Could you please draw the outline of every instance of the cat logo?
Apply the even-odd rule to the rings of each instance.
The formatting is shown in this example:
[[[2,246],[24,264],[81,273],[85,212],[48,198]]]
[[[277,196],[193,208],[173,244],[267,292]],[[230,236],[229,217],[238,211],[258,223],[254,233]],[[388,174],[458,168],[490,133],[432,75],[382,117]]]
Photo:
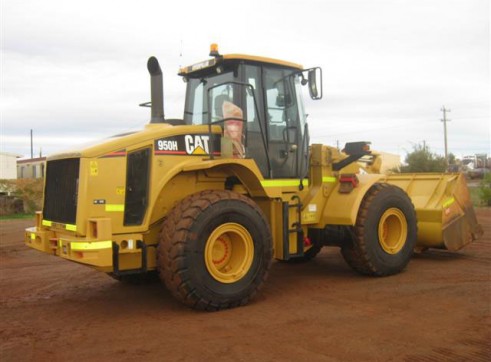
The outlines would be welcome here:
[[[172,155],[189,156],[187,155],[196,156],[206,156],[211,154],[212,152],[214,156],[218,156],[222,153],[220,152],[221,144],[221,134],[214,134],[211,136],[208,134],[188,134],[186,135],[179,135],[159,138],[154,141],[154,151],[155,155]]]
[[[186,153],[190,155],[205,155],[209,154],[209,135],[185,135],[185,143]]]

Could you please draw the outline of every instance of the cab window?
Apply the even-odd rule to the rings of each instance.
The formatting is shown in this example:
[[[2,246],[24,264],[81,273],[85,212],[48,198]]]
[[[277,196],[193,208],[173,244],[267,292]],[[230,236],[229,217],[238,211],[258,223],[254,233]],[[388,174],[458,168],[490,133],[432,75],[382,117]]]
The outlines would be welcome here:
[[[299,111],[296,98],[295,74],[290,70],[270,68],[265,68],[264,76],[265,76],[264,82],[266,93],[266,112],[269,140],[274,141],[293,143],[298,141],[295,139],[299,129]],[[290,132],[295,129],[297,132]]]
[[[189,79],[188,82],[185,108],[184,113],[184,120],[186,124],[195,125],[207,124],[210,118],[208,107],[208,96],[210,96],[211,108],[211,122],[216,121],[223,118],[222,115],[221,107],[226,100],[234,102],[234,87],[230,84],[224,84],[222,83],[233,82],[234,80],[233,72],[226,73],[208,77],[206,79],[194,78]],[[224,86],[213,87],[220,84]],[[209,88],[214,88],[209,91]]]

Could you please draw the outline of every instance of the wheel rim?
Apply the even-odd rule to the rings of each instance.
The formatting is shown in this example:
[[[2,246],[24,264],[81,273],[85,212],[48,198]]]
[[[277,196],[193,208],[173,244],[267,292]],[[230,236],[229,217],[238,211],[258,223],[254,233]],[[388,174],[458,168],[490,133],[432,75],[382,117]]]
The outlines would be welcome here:
[[[390,254],[397,254],[403,247],[405,243],[408,231],[408,227],[406,218],[402,211],[396,208],[390,208],[384,212],[379,222],[378,231],[379,242],[384,251]]]
[[[254,252],[254,245],[253,240],[249,232],[242,225],[235,223],[227,223],[220,226],[213,231],[206,242],[204,259],[207,269],[211,276],[216,280],[223,283],[233,283],[238,281],[246,275],[252,264]]]

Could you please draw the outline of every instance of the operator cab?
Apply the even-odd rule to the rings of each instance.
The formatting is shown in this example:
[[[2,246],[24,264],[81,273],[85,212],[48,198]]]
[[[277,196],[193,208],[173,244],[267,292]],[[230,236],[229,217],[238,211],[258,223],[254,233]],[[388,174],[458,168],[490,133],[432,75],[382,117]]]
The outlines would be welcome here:
[[[309,145],[309,136],[302,96],[302,86],[308,84],[311,97],[316,100],[322,98],[321,89],[315,80],[320,79],[320,68],[305,70],[300,65],[273,59],[243,55],[219,55],[217,49],[212,47],[210,54],[213,59],[184,68],[179,73],[187,83],[186,100],[184,114],[184,122],[188,125],[218,124],[224,128],[224,136],[222,140],[222,156],[230,156],[236,158],[251,158],[255,160],[264,178],[304,178],[307,172]],[[229,146],[230,152],[223,152]]]

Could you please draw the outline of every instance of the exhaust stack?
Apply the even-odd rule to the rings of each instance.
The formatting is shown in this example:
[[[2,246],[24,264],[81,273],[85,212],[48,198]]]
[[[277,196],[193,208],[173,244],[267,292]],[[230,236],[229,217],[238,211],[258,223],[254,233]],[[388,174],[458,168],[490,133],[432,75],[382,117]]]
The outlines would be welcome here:
[[[161,123],[165,122],[164,116],[163,101],[163,81],[162,72],[158,60],[153,56],[148,59],[147,68],[150,74],[151,78],[151,118],[150,123]]]

